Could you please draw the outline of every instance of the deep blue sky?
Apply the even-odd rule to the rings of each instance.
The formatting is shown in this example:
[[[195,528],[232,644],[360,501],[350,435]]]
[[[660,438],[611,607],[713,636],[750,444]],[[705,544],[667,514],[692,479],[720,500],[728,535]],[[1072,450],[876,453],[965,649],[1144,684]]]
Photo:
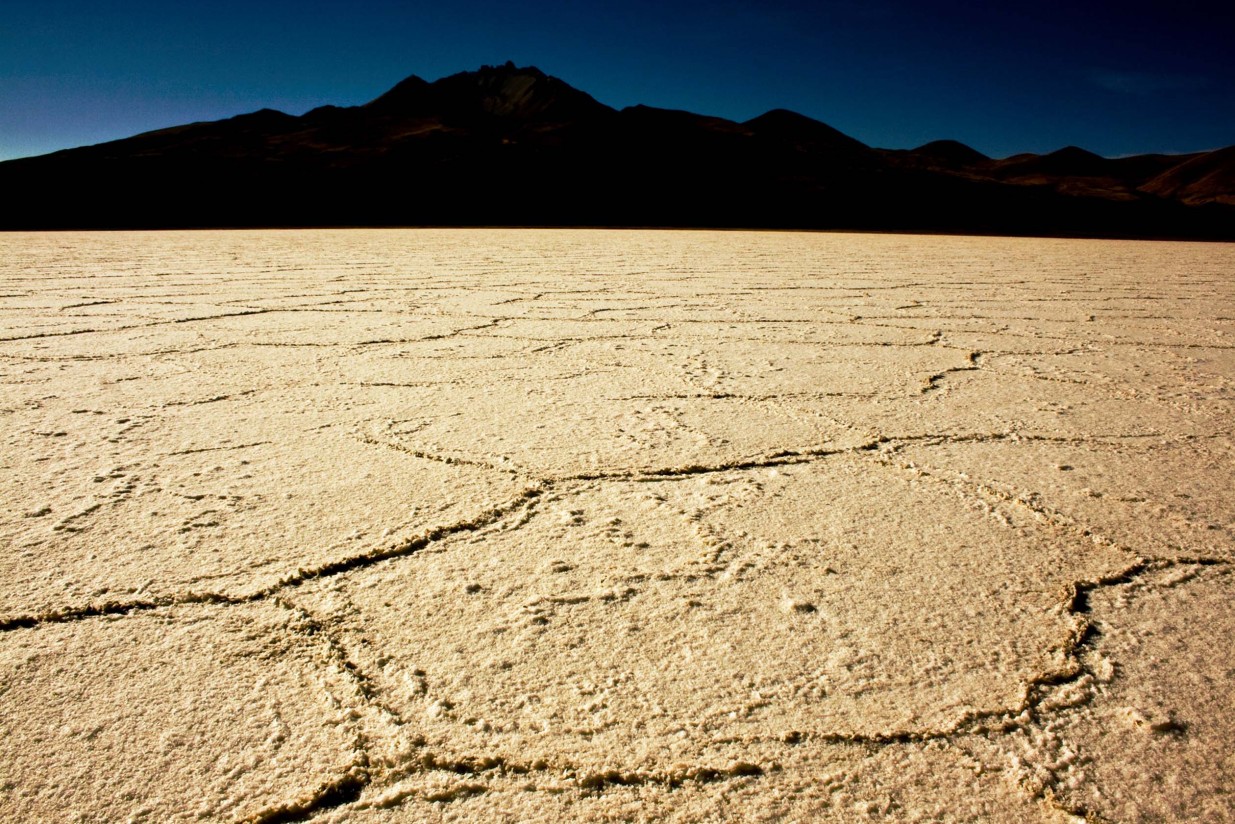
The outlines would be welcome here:
[[[1235,144],[1235,8],[1235,3],[1149,2],[909,2],[905,0],[731,1],[451,0],[440,3],[351,0],[228,0],[187,4],[138,0],[0,0],[0,160],[128,136],[141,131],[271,107],[298,114],[323,103],[348,105],[366,102],[411,73],[430,79],[503,61],[535,65],[615,107],[644,103],[745,120],[774,107],[794,108],[875,146],[900,148],[950,136],[994,156],[1080,145],[1109,156],[1153,151],[1184,152]]]

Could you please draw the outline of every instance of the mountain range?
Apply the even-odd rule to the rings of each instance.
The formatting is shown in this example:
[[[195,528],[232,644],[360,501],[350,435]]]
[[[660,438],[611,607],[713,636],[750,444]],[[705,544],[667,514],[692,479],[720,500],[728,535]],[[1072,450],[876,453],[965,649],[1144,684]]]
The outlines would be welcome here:
[[[804,115],[778,108],[745,122],[639,105],[616,110],[538,69],[506,63],[429,82],[413,75],[367,104],[350,107],[323,106],[298,116],[267,109],[218,121],[181,125],[111,142],[0,163],[0,229],[461,225],[719,227],[867,230],[1112,237],[1160,237],[1235,240],[1235,147],[1186,155],[1148,155],[1108,159],[1079,148],[993,159],[957,141],[940,140],[909,150],[876,149]]]

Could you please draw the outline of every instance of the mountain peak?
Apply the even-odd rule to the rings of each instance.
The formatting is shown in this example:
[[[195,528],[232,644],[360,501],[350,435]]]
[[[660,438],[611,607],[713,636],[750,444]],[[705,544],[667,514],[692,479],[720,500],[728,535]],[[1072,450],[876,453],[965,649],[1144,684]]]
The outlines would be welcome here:
[[[787,141],[805,148],[825,148],[865,154],[870,152],[870,147],[859,141],[822,122],[796,112],[781,108],[775,108],[742,124],[758,135]]]
[[[540,78],[549,77],[545,73],[535,66],[519,67],[512,60],[508,60],[502,65],[483,65],[477,70],[473,72],[462,72],[458,74],[467,75],[509,75],[513,74],[520,75],[529,75]]]
[[[826,125],[810,117],[788,109],[778,107],[769,110],[763,114],[746,121],[747,125],[756,124],[815,124]]]
[[[388,91],[366,104],[365,108],[382,113],[407,113],[416,112],[428,102],[429,83],[417,75],[413,74],[398,83]]]
[[[587,94],[533,66],[520,67],[509,61],[501,65],[483,65],[477,70],[457,73],[430,83],[414,75],[401,82],[392,89],[365,106],[373,112],[385,115],[412,117],[434,114],[446,116],[456,120],[480,117],[495,117],[503,119],[560,121],[577,119],[613,111]]]
[[[611,110],[587,94],[554,77],[547,75],[535,66],[520,67],[509,61],[502,66],[483,66],[479,71],[462,73],[438,80],[433,86],[443,93],[461,101],[471,98],[466,105],[475,106],[488,115],[521,119],[563,120],[584,117]]]
[[[990,157],[957,140],[947,139],[942,139],[929,142],[913,149],[911,153],[924,159],[928,159],[947,164],[962,166],[972,165],[988,161]]]
[[[1040,157],[1039,164],[1043,170],[1056,174],[1087,176],[1098,176],[1107,172],[1111,164],[1109,160],[1087,150],[1074,146],[1067,146]]]
[[[1062,161],[1075,162],[1104,162],[1106,159],[1099,155],[1074,145],[1069,145],[1048,154],[1043,157],[1051,158]]]

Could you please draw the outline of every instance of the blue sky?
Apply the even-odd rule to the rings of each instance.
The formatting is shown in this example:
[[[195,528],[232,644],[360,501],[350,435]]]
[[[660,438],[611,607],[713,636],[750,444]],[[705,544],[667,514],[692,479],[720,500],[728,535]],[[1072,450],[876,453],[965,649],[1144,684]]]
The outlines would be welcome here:
[[[742,2],[551,0],[434,3],[325,0],[175,3],[128,0],[2,0],[0,19],[0,160],[118,138],[141,131],[271,107],[298,114],[320,104],[362,104],[411,73],[430,79],[508,60],[539,67],[615,107],[643,103],[744,120],[775,107],[794,108],[877,147],[910,147],[937,138],[956,138],[994,156],[1079,145],[1109,156],[1146,152],[1187,152],[1235,144],[1235,12],[1228,3],[1074,2],[872,2]]]

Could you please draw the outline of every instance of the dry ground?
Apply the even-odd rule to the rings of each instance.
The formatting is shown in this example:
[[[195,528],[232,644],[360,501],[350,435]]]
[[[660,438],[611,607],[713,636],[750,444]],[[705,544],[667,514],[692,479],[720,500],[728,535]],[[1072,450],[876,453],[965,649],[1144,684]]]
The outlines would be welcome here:
[[[8,821],[253,821],[614,820],[1227,821],[1235,818],[1234,545],[1235,246],[894,236],[513,230],[0,235],[0,819]]]

